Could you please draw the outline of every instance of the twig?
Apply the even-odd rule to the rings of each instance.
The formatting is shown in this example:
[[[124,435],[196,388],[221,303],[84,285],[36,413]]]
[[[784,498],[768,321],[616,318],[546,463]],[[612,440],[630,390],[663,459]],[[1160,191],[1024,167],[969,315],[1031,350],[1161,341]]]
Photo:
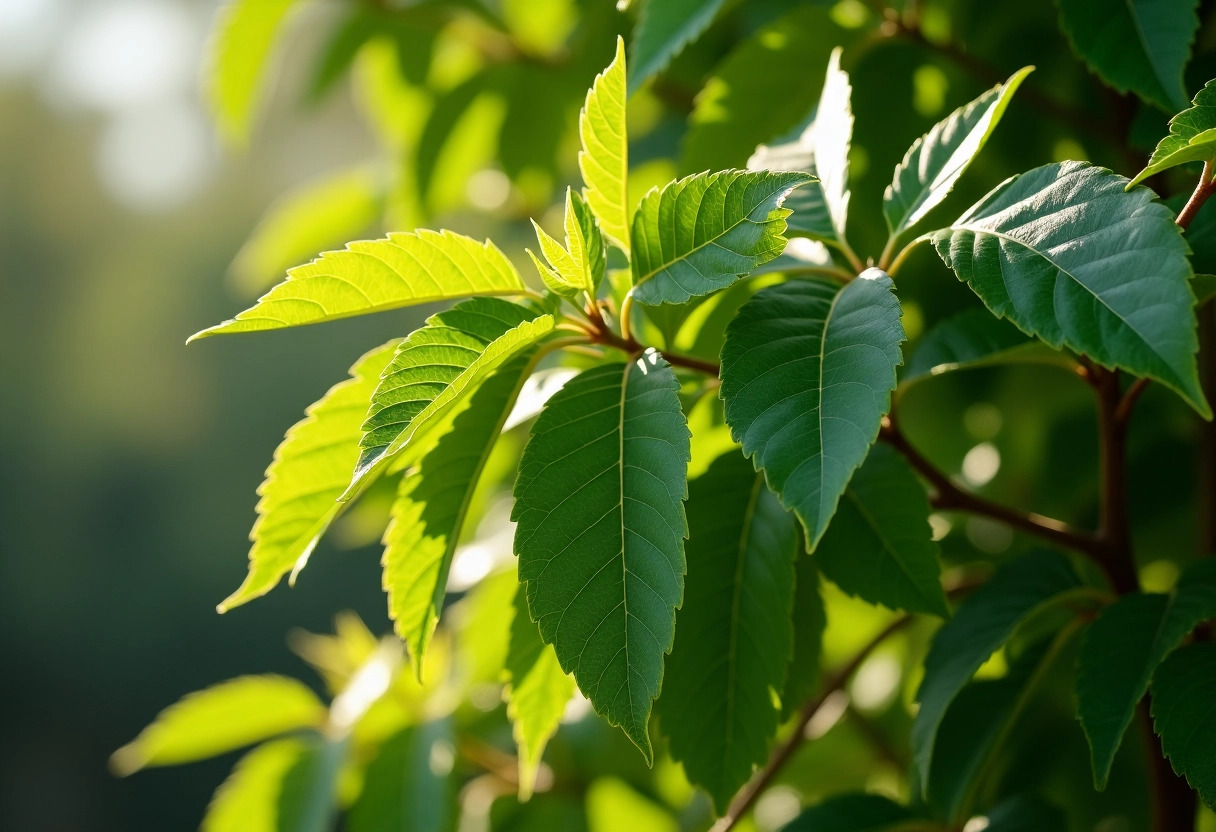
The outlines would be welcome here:
[[[1176,217],[1175,222],[1184,230],[1188,228],[1201,208],[1216,191],[1216,180],[1213,176],[1214,170],[1212,162],[1207,161],[1204,165],[1199,182],[1187,203]]]
[[[633,355],[643,352],[647,347],[631,336],[626,337],[615,332],[608,326],[597,308],[590,308],[588,313],[595,329],[590,336],[593,343],[603,344]],[[670,351],[660,351],[661,355],[671,364],[700,372],[715,378],[719,377],[721,367],[716,363]],[[624,314],[629,311],[625,306],[630,302],[628,297],[622,307],[622,329],[624,329]]]

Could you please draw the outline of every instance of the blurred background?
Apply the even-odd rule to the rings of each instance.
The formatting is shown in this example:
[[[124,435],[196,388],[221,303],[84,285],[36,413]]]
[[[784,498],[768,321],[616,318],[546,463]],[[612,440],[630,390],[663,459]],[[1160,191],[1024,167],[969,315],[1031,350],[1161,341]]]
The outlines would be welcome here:
[[[348,239],[425,224],[494,237],[513,258],[523,254],[529,213],[549,221],[558,188],[575,181],[573,121],[585,89],[631,21],[607,2],[502,2],[511,44],[536,60],[501,59],[465,29],[415,55],[398,44],[399,74],[410,75],[409,57],[422,61],[426,95],[385,91],[382,56],[361,50],[355,85],[333,82],[353,60],[334,37],[352,3],[315,3],[289,20],[252,142],[221,142],[200,89],[206,44],[219,4],[213,0],[0,0],[0,830],[170,830],[194,828],[232,758],[116,779],[106,769],[108,755],[181,694],[243,673],[304,671],[283,643],[291,627],[327,631],[335,612],[355,609],[376,633],[389,630],[373,534],[350,522],[321,544],[298,583],[220,617],[213,608],[243,576],[256,487],[283,431],[367,349],[415,328],[426,309],[186,346],[185,337],[242,309],[287,267]],[[1002,9],[1001,26],[985,25],[986,2],[925,3],[925,30],[959,54],[901,38],[862,40],[874,27],[872,3],[753,0],[731,5],[704,37],[629,105],[636,192],[683,172],[744,164],[753,147],[795,127],[816,100],[830,48],[843,42],[855,92],[854,213],[869,218],[850,231],[857,250],[874,254],[885,234],[877,208],[890,171],[911,141],[941,117],[1027,63],[1040,66],[944,212],[956,212],[1012,173],[1061,158],[1089,158],[1131,175],[1165,129],[1166,113],[1104,91],[1072,54],[1047,0]],[[905,426],[926,452],[989,496],[1084,524],[1093,521],[1093,427],[1089,391],[1056,369],[1020,368],[950,376],[913,389],[903,407]],[[1143,568],[1166,587],[1194,548],[1190,460],[1191,420],[1181,402],[1153,386],[1137,419],[1135,492]],[[923,249],[900,280],[910,336],[976,300]],[[337,187],[323,199],[340,214],[318,232],[241,248],[282,195],[318,184]],[[1001,526],[940,517],[946,555],[998,558],[1023,545]],[[872,755],[832,761],[823,789],[866,784]],[[1059,780],[1054,790],[1088,789],[1083,740],[1074,722],[1045,717],[1035,725],[1076,734],[1075,784]],[[1189,90],[1211,77],[1211,22],[1201,30]],[[889,655],[869,676],[881,691],[911,686]],[[1081,810],[1097,821],[1139,772],[1124,765],[1101,806]],[[469,86],[495,60],[515,71]],[[318,56],[336,56],[333,71],[317,70]],[[873,700],[876,715],[891,705],[894,693]],[[759,61],[763,76],[739,74]]]

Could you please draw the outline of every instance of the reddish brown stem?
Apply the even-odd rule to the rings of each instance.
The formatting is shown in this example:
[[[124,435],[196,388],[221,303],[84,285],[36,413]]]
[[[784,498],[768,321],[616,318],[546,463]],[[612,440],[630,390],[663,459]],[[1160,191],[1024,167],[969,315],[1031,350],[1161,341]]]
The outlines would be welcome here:
[[[1213,165],[1210,161],[1205,163],[1200,179],[1191,197],[1175,219],[1175,223],[1186,230],[1205,203],[1216,191],[1216,180],[1213,176],[1214,170]]]

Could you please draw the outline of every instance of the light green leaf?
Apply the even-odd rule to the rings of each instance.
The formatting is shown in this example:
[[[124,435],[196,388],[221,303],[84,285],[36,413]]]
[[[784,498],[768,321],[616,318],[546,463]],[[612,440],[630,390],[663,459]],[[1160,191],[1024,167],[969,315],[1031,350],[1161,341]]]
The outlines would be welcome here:
[[[1023,556],[998,571],[989,582],[967,597],[936,634],[924,663],[925,674],[916,696],[920,706],[913,724],[911,739],[917,767],[920,772],[930,772],[939,730],[947,709],[978,668],[1007,641],[1021,623],[1065,593],[1080,586],[1077,576],[1065,557],[1053,553],[1041,552]]]
[[[719,9],[723,6],[724,0],[646,0],[638,17],[631,46],[630,62],[631,70],[628,81],[628,91],[631,95],[649,78],[665,69],[674,57],[710,26]]]
[[[780,710],[770,691],[782,691],[793,649],[792,618],[794,569],[799,540],[796,524],[742,454],[734,449],[719,458],[689,486],[687,556],[690,563],[684,602],[677,616],[677,638],[666,668],[663,694],[655,706],[662,732],[669,740],[672,757],[681,762],[690,781],[708,791],[720,814],[757,765],[764,763],[779,723]]]
[[[266,83],[268,68],[285,19],[299,0],[231,0],[218,13],[209,44],[205,86],[206,96],[220,134],[230,144],[242,146],[247,143],[258,104]]]
[[[524,291],[524,283],[513,265],[490,240],[483,243],[446,231],[422,231],[390,234],[387,239],[352,242],[342,251],[326,252],[312,262],[289,270],[287,279],[270,290],[254,306],[230,320],[195,334],[190,340],[226,333],[249,332],[310,324],[442,300],[479,295],[518,295]]]
[[[660,691],[664,655],[671,649],[676,611],[683,597],[686,473],[689,456],[689,432],[677,397],[678,383],[671,369],[657,353],[650,351],[631,363],[602,365],[578,375],[553,396],[536,422],[521,461],[514,493],[515,548],[521,581],[526,581],[529,611],[546,643],[553,644],[562,669],[572,673],[596,710],[625,731],[651,764],[654,758],[646,728],[652,703]]]
[[[1199,642],[1178,649],[1157,669],[1152,682],[1152,715],[1155,731],[1161,739],[1163,751],[1169,758],[1175,772],[1184,777],[1208,807],[1216,810],[1216,711],[1216,698],[1211,694],[1216,688],[1216,642]]]
[[[343,500],[351,498],[409,446],[421,452],[428,436],[446,423],[445,417],[497,369],[550,334],[556,324],[552,315],[538,313],[518,304],[495,298],[473,298],[427,319],[427,325],[405,339],[382,374],[364,422],[359,459]]]
[[[819,680],[824,631],[827,625],[825,605],[821,592],[819,568],[814,558],[802,555],[797,558],[794,603],[792,617],[794,628],[794,646],[785,685],[781,697],[783,722],[788,719],[815,693]]]
[[[832,522],[813,552],[825,576],[846,592],[891,609],[932,614],[948,619],[950,611],[941,583],[938,545],[933,541],[928,519],[931,510],[924,486],[906,461],[892,447],[875,446],[850,480]]]
[[[780,206],[792,190],[814,179],[802,172],[731,171],[692,175],[649,193],[642,201],[633,222],[633,294],[642,304],[682,303],[727,287],[760,265],[779,256],[785,247],[785,218],[790,212]]]
[[[894,177],[884,194],[883,212],[892,238],[897,238],[921,220],[947,197],[958,180],[981,150],[1001,119],[1014,93],[1034,67],[1025,67],[1011,77],[939,122],[927,133],[915,141],[895,170]]]
[[[1095,786],[1104,790],[1117,752],[1138,703],[1148,690],[1154,671],[1198,623],[1216,617],[1216,559],[1198,561],[1184,572],[1174,591],[1170,595],[1133,593],[1121,597],[1101,612],[1088,630],[1080,652],[1076,685],[1077,713],[1092,750]]]
[[[849,159],[853,122],[849,76],[840,67],[842,49],[836,48],[831,55],[810,138],[810,143],[826,206],[837,240],[844,240],[850,196],[849,185]]]
[[[405,641],[415,673],[421,675],[424,656],[443,608],[450,567],[478,482],[506,420],[533,364],[532,353],[523,353],[499,369],[468,397],[466,405],[452,418],[451,425],[422,456],[418,465],[403,475],[384,536],[383,586],[388,596],[389,613],[401,638]]]
[[[787,218],[787,233],[807,236],[834,245],[839,239],[827,205],[822,182],[814,181],[798,188],[787,197],[782,206],[792,212]],[[815,127],[812,119],[801,133],[792,139],[769,146],[760,145],[747,163],[748,170],[798,170],[813,176],[817,174],[814,158],[813,140]],[[832,265],[829,256],[827,265]]]
[[[558,729],[565,709],[575,691],[575,680],[562,669],[552,645],[543,642],[536,626],[528,616],[526,594],[521,583],[515,597],[515,613],[511,624],[509,646],[505,669],[507,712],[512,724],[519,757],[519,796],[522,801],[531,798],[545,746]]]
[[[996,317],[985,309],[971,309],[946,319],[932,328],[916,343],[901,379],[901,384],[906,384],[953,370],[974,368],[1011,361],[1038,358],[1064,363],[1069,360],[1061,353],[1052,351],[1032,339],[1007,320]]]
[[[454,761],[455,745],[450,722],[438,719],[401,730],[383,742],[367,767],[362,789],[347,816],[349,832],[449,832],[456,828],[457,802],[451,773]]]
[[[114,752],[110,762],[116,772],[125,775],[150,766],[174,765],[208,758],[294,730],[319,727],[324,721],[327,710],[310,688],[294,679],[273,675],[239,677],[189,695],[165,710],[133,741]]]
[[[662,807],[641,795],[623,781],[611,776],[595,780],[587,790],[586,804],[588,832],[663,832],[679,832],[681,827],[676,818]]]
[[[379,176],[368,167],[361,166],[320,177],[288,193],[271,206],[236,256],[231,273],[241,289],[253,292],[262,290],[294,265],[324,249],[344,242],[364,232],[375,223],[383,210],[384,188]]]
[[[396,340],[367,353],[351,368],[351,378],[334,386],[306,411],[306,417],[287,431],[259,488],[258,517],[250,534],[249,571],[241,586],[216,608],[222,613],[270,591],[286,573],[302,570],[320,537],[345,506],[338,502],[358,458],[362,422],[380,374],[396,351]]]
[[[1057,0],[1062,28],[1079,56],[1110,86],[1121,92],[1133,91],[1142,98],[1169,111],[1185,108],[1187,99],[1183,76],[1199,21],[1196,11],[1198,0]]]
[[[528,251],[548,288],[563,297],[573,298],[581,294],[594,298],[604,274],[606,262],[603,240],[593,214],[581,195],[567,187],[564,220],[566,240],[564,247],[533,220],[533,225],[541,250],[550,268],[545,267],[531,251]]]
[[[588,92],[579,120],[579,131],[582,147],[578,159],[585,186],[586,201],[598,219],[605,236],[628,256],[630,251],[630,206],[627,196],[628,168],[628,147],[626,125],[626,63],[623,39],[618,37],[616,56],[606,69],[597,76]]]
[[[814,279],[793,281],[762,290],[744,306],[728,328],[722,355],[722,397],[732,434],[787,507],[795,512],[806,529],[808,547],[818,544],[855,469],[863,463],[889,405],[904,335],[900,321],[900,308],[888,275],[872,269],[844,287]]]
[[[1066,162],[1044,166],[1005,181],[948,228],[934,233],[933,240],[940,256],[980,297],[990,310],[1055,348],[1068,347],[1105,366],[1152,378],[1178,392],[1206,419],[1212,415],[1198,382],[1195,353],[1198,349],[1188,248],[1167,207],[1156,203],[1148,188],[1125,192],[1126,179],[1087,163]]]
[[[1129,188],[1149,177],[1167,169],[1190,162],[1216,161],[1216,81],[1209,81],[1193,99],[1191,107],[1175,115],[1169,123],[1169,134],[1159,142],[1151,157],[1147,166],[1128,183]]]
[[[297,738],[270,741],[250,751],[239,760],[233,771],[215,793],[201,824],[201,832],[280,832],[280,801],[286,776],[299,762],[309,750],[309,745]]]
[[[913,820],[917,817],[908,809],[884,797],[874,794],[848,793],[831,797],[816,805],[806,809],[795,819],[781,828],[780,832],[878,832],[897,829],[902,824]]]

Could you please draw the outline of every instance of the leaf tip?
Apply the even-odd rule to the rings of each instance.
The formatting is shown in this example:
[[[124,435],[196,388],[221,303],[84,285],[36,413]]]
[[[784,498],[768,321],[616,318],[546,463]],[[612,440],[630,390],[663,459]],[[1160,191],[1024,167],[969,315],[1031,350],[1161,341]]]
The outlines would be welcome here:
[[[126,777],[140,770],[145,764],[144,755],[140,753],[138,739],[121,747],[112,753],[108,762],[109,769],[116,777]]]

